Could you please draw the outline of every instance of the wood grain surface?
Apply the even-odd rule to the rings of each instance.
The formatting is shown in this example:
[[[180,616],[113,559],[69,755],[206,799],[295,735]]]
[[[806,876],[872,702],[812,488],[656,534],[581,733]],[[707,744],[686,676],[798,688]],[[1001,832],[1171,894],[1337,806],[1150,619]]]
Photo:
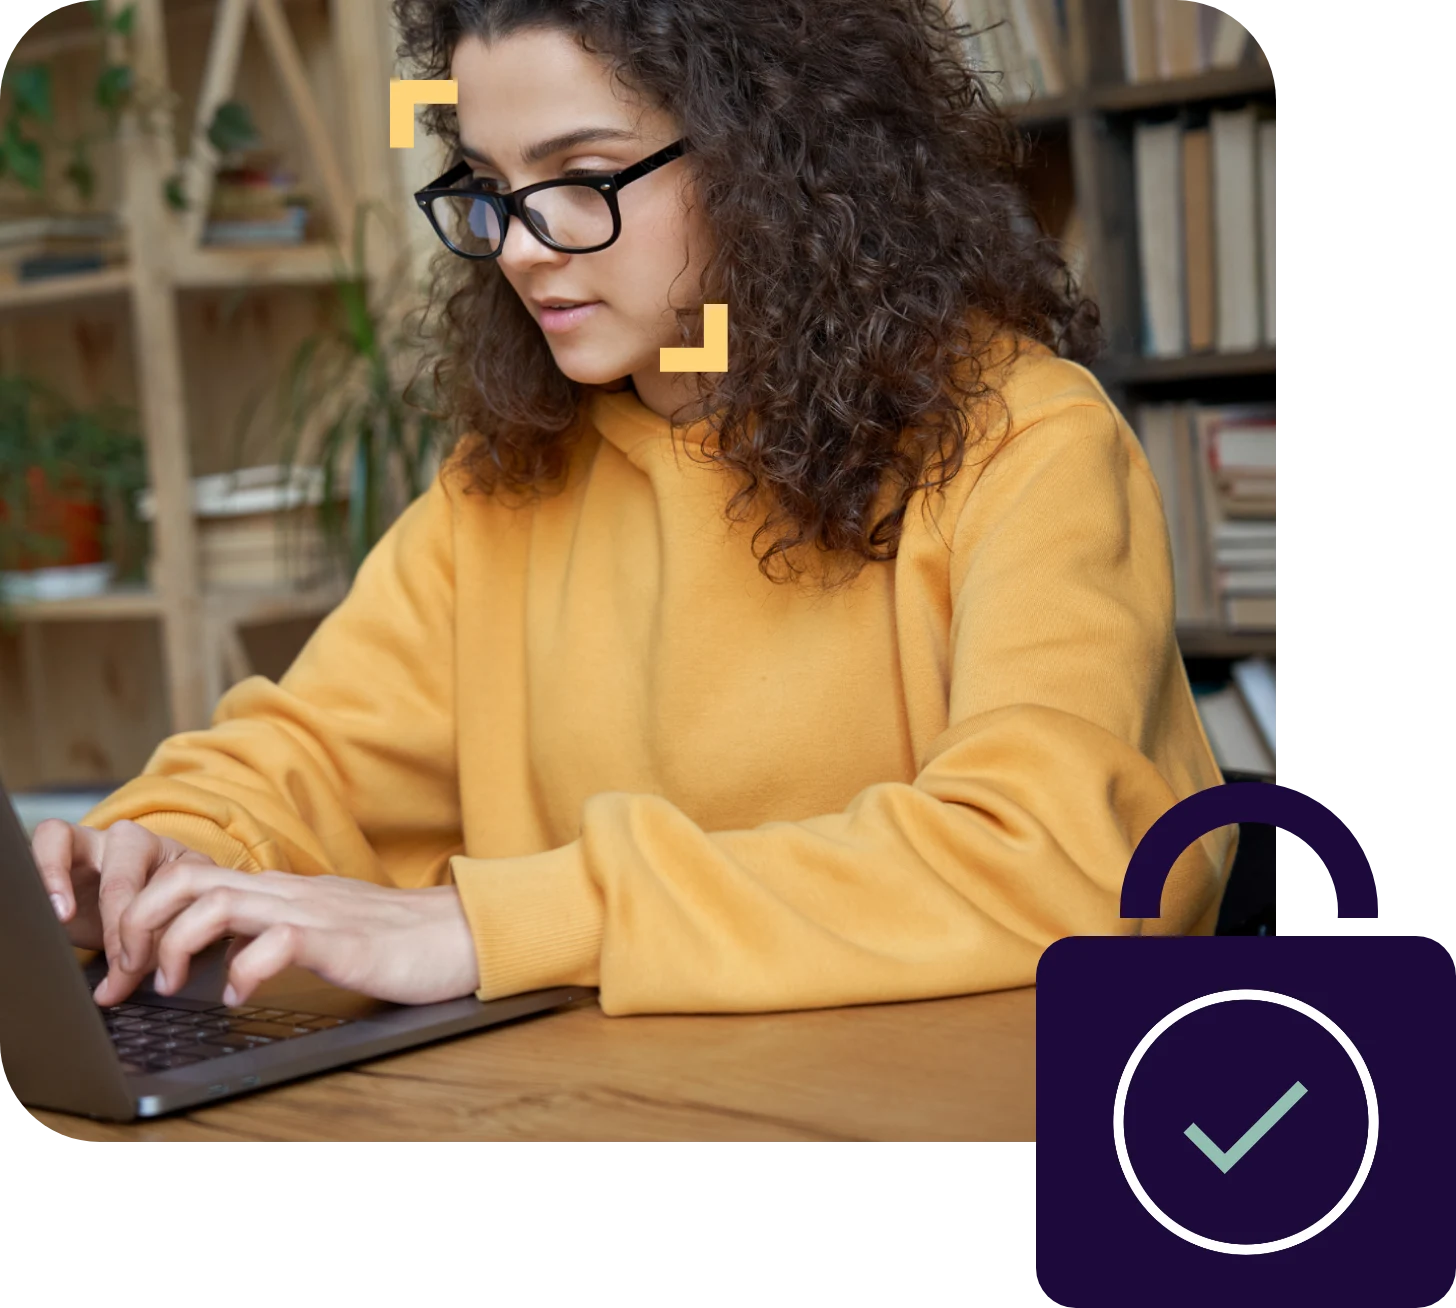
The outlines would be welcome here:
[[[930,1001],[763,1015],[606,1017],[591,998],[560,1010],[150,1122],[120,1126],[43,1110],[33,1116],[61,1134],[85,1140],[948,1140],[1030,1140],[1034,1138],[1034,988]]]

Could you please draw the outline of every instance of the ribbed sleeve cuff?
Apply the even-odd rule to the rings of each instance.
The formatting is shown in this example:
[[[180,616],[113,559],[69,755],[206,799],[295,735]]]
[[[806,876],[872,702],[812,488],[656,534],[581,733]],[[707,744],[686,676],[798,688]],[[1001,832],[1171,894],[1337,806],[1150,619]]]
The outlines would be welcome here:
[[[170,811],[143,814],[133,819],[141,826],[157,835],[169,837],[213,859],[219,866],[253,872],[262,870],[262,865],[250,852],[247,846],[209,819],[190,813]],[[88,816],[82,824],[92,825]]]
[[[453,856],[449,865],[476,945],[480,980],[477,996],[483,1001],[557,985],[597,986],[604,917],[602,894],[587,873],[580,840],[554,850],[524,856],[488,859]]]

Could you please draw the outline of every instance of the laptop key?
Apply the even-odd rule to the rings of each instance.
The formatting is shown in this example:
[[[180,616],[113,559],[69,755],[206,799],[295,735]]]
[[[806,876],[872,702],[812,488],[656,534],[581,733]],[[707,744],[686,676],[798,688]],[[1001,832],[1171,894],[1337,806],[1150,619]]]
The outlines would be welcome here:
[[[191,1065],[201,1060],[194,1056],[178,1052],[169,1054],[155,1060],[153,1065],[163,1069],[168,1069]]]
[[[203,1043],[234,1049],[248,1049],[275,1042],[266,1036],[251,1036],[238,1033],[230,1032],[222,1034],[205,1037]]]
[[[348,1019],[333,1017],[320,1016],[309,1019],[303,1024],[314,1030],[324,1030],[347,1024]]]
[[[313,1033],[310,1028],[288,1025],[258,1020],[237,1023],[234,1027],[234,1031],[246,1035],[270,1037],[276,1039],[286,1039],[301,1035]]]

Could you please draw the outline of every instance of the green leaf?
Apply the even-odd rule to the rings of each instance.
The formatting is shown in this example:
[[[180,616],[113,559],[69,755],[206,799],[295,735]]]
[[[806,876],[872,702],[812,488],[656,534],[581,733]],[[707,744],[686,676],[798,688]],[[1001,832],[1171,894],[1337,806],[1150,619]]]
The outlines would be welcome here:
[[[164,181],[163,192],[165,201],[172,210],[178,212],[185,212],[190,206],[183,185],[183,180],[180,173],[174,173]]]
[[[260,137],[247,106],[237,101],[226,101],[219,105],[207,130],[207,139],[219,153],[224,155],[255,145]]]
[[[35,141],[21,136],[16,120],[12,119],[8,125],[5,136],[0,145],[5,157],[7,171],[24,186],[34,191],[41,191],[43,184],[43,158],[40,145]]]
[[[21,65],[8,72],[5,79],[15,98],[15,112],[19,117],[29,116],[49,123],[54,119],[51,70],[47,64]]]
[[[95,95],[96,103],[105,110],[114,112],[124,107],[133,87],[133,72],[129,65],[121,64],[112,64],[103,69],[96,83]]]
[[[135,14],[135,4],[127,4],[110,18],[110,27],[117,35],[128,36],[132,33]]]
[[[65,179],[73,185],[82,199],[89,202],[95,191],[95,172],[83,141],[77,141],[73,149],[73,153],[64,173]]]

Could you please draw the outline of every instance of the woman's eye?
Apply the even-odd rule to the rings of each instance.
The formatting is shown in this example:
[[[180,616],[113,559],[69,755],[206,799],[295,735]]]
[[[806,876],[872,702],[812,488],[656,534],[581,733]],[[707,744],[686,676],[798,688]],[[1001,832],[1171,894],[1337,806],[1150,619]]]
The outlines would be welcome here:
[[[500,179],[486,176],[474,175],[470,180],[473,188],[482,192],[497,194],[504,194],[508,188]],[[566,170],[560,175],[563,177],[592,176],[598,175],[602,170],[591,168],[575,168]]]

